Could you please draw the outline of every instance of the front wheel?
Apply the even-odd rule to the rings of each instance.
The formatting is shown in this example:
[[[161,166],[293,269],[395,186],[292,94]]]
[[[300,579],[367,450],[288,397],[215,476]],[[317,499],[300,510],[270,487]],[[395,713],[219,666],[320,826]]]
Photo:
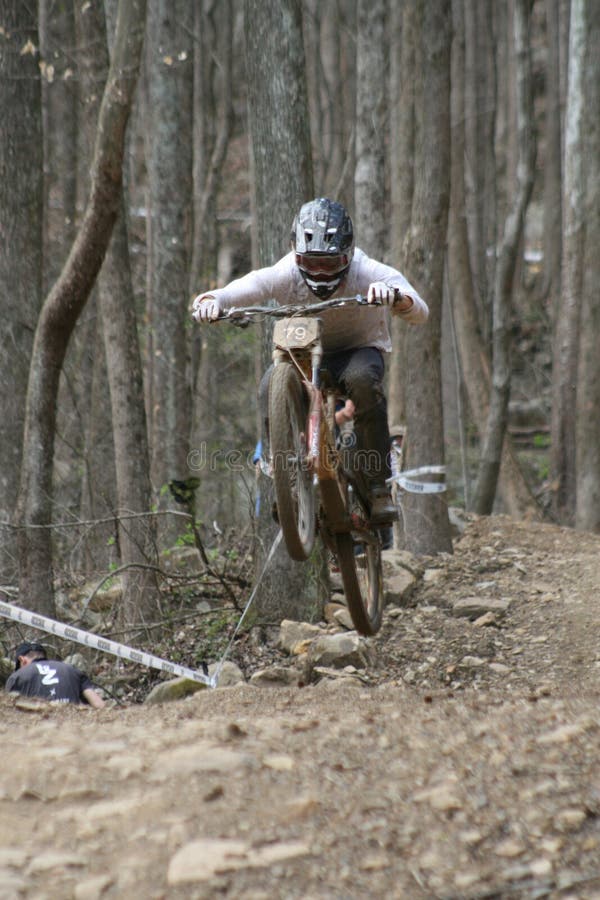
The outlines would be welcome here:
[[[377,531],[352,532],[335,534],[337,560],[340,569],[346,602],[355,628],[361,634],[367,636],[376,634],[381,627],[384,599],[381,550],[381,542]]]
[[[298,374],[291,364],[282,361],[273,368],[269,389],[269,424],[274,486],[279,521],[289,557],[297,561],[307,560],[314,546],[316,520],[314,491],[312,475],[307,463],[306,428],[308,410],[307,402]]]

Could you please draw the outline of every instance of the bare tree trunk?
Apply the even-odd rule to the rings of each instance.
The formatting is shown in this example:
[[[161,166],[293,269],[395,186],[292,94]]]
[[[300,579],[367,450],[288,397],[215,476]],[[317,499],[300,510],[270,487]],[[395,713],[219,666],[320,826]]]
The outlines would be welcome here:
[[[77,84],[70,50],[75,44],[73,4],[58,5],[50,0],[40,0],[40,47],[42,79],[42,108],[44,139],[44,205],[44,292],[48,291],[58,276],[65,261],[76,231],[77,129],[78,125],[77,104]]]
[[[125,131],[139,67],[145,16],[145,0],[120,0],[115,48],[101,107],[92,172],[90,196],[82,224],[64,269],[44,303],[37,326],[28,386],[23,460],[16,520],[20,526],[19,554],[21,570],[20,593],[38,611],[54,615],[50,526],[52,517],[52,475],[58,382],[69,338],[91,290],[105,254],[119,206]]]
[[[40,78],[35,47],[38,39],[36,7],[14,0],[0,0],[0,19],[3,29],[0,45],[0,215],[0,291],[2,298],[2,326],[0,330],[0,382],[2,386],[3,438],[0,442],[0,522],[6,523],[12,519],[17,499],[18,474],[22,456],[26,378],[31,356],[34,326],[41,302],[42,272],[42,128]],[[12,533],[0,526],[0,576],[5,584],[16,579],[16,546]]]
[[[157,607],[156,575],[144,566],[157,564],[156,531],[153,519],[143,517],[152,509],[152,494],[149,474],[150,468],[142,370],[130,269],[128,240],[122,208],[99,278],[99,296],[110,393],[115,455],[119,557],[119,565],[132,567],[122,572],[123,604],[119,612],[122,627],[126,630],[156,613]]]
[[[127,226],[126,203],[123,202],[99,277],[98,301],[102,319],[102,331],[107,365],[114,447],[117,503],[119,565],[129,567],[122,572],[123,602],[119,612],[121,629],[126,633],[134,624],[156,615],[158,604],[156,574],[146,566],[157,565],[156,528],[154,519],[145,515],[152,509],[153,501],[151,486],[147,423],[144,400],[143,370],[138,335]],[[118,0],[104,0],[110,56],[113,52]],[[125,188],[121,195],[132,202]],[[128,131],[131,137],[132,127],[130,123]]]
[[[477,305],[479,322],[484,341],[491,342],[492,320],[491,298],[494,273],[494,259],[488,251],[495,247],[496,209],[496,163],[494,151],[494,126],[497,90],[494,63],[494,0],[464,0],[465,54],[465,197],[471,268],[474,284],[474,299]]]
[[[195,32],[201,44],[195,54],[194,93],[194,140],[193,144],[194,222],[190,269],[190,292],[197,293],[199,285],[208,288],[215,277],[217,268],[217,240],[216,201],[221,175],[229,144],[234,117],[232,84],[233,72],[233,29],[235,17],[232,0],[226,0],[202,12],[200,5],[196,9]]]
[[[566,524],[572,524],[575,511],[576,481],[576,442],[577,374],[579,347],[582,285],[583,275],[583,249],[585,194],[583,175],[583,98],[585,34],[585,0],[572,0],[571,11],[568,76],[568,89],[565,128],[563,191],[563,253],[561,302],[558,313],[553,362],[553,397],[551,431],[551,478],[555,486],[554,509],[557,518]]]
[[[233,94],[234,62],[233,36],[236,12],[231,0],[221,3],[208,2],[196,4],[195,19],[196,44],[194,50],[193,233],[189,279],[191,297],[218,284],[218,256],[220,233],[217,211],[218,193],[234,121]],[[219,354],[221,342],[226,336],[218,329],[201,328],[192,330],[191,356],[193,377],[192,420],[190,439],[191,459],[197,459],[203,448],[212,446],[213,438],[218,440],[219,405]],[[196,475],[205,475],[194,497],[199,516],[221,519],[221,509],[214,509],[214,499],[220,487],[213,473],[197,471]]]
[[[470,259],[466,223],[464,177],[464,134],[465,112],[464,83],[464,31],[462,0],[453,3],[454,17],[453,64],[452,73],[452,132],[451,145],[452,167],[452,185],[448,234],[448,259],[451,312],[460,362],[461,378],[467,394],[470,410],[479,433],[483,433],[489,407],[491,368],[488,350],[481,337],[476,306],[473,296],[474,284],[470,271]],[[498,492],[505,512],[516,517],[538,517],[539,513],[534,499],[520,469],[508,435],[503,444]]]
[[[516,126],[518,138],[518,159],[513,204],[505,222],[503,238],[499,251],[494,284],[492,349],[493,356],[492,386],[488,416],[483,440],[478,477],[473,498],[473,509],[480,514],[488,514],[492,512],[496,491],[507,421],[511,373],[510,361],[512,293],[517,261],[517,255],[523,232],[525,215],[533,187],[535,154],[533,123],[529,13],[529,0],[515,0],[514,14],[515,66],[517,96],[516,105]]]
[[[150,217],[149,274],[149,315],[152,332],[152,395],[151,428],[152,478],[156,490],[174,478],[186,477],[190,434],[191,395],[186,375],[188,359],[189,287],[188,276],[192,188],[192,113],[193,67],[192,39],[194,7],[186,0],[151,0],[148,7],[149,151],[147,161]]]
[[[318,193],[338,199],[350,208],[355,208],[353,193],[354,155],[354,127],[356,84],[355,66],[356,0],[339,0],[325,4],[317,0],[307,0],[303,3],[304,35],[307,59],[306,72],[313,145],[315,149],[314,158],[315,168],[314,177]]]
[[[430,316],[426,326],[411,331],[408,347],[408,372],[418,373],[407,396],[407,421],[409,436],[407,466],[444,464],[444,450],[440,353],[444,258],[450,190],[450,86],[451,12],[450,0],[441,0],[434,4],[419,0],[417,14],[420,25],[415,57],[415,112],[417,125],[414,162],[416,171],[407,272],[429,304]],[[406,493],[402,505],[404,520],[404,542],[407,549],[417,553],[451,552],[452,546],[446,501],[435,495],[418,495]]]
[[[577,419],[577,484],[576,527],[600,532],[600,290],[600,159],[600,139],[598,127],[600,120],[600,64],[597,50],[600,45],[600,20],[597,3],[586,0],[585,6],[584,85],[584,118],[583,163],[585,183],[584,207],[582,213],[585,224],[585,243],[583,249],[582,312],[578,378]]]
[[[554,323],[557,314],[561,285],[562,233],[561,162],[561,141],[562,135],[561,118],[560,63],[560,19],[559,12],[560,0],[546,0],[547,60],[545,69],[547,82],[545,94],[545,127],[544,182],[543,277],[540,293],[542,299],[550,297],[551,318]]]
[[[72,390],[80,416],[71,419],[79,425],[76,439],[69,442],[82,448],[76,469],[81,478],[79,497],[79,517],[83,521],[105,518],[114,510],[116,503],[114,453],[110,405],[105,402],[108,388],[106,362],[96,290],[93,290],[85,309],[78,322],[67,350],[64,369],[71,373]],[[75,27],[78,46],[89,48],[79,61],[78,74],[80,115],[79,120],[79,156],[78,193],[81,205],[85,205],[90,189],[90,166],[93,156],[98,116],[102,97],[101,90],[107,78],[109,63],[106,20],[103,3],[75,6]],[[105,569],[114,561],[114,527],[111,522],[95,525],[89,538],[79,543],[78,562],[86,571]],[[59,395],[59,429],[70,405],[64,382]],[[84,365],[75,364],[82,357]],[[71,424],[70,433],[75,430]]]
[[[416,22],[417,8],[413,3],[401,4],[392,4],[391,15],[390,66],[390,130],[393,138],[390,142],[391,245],[389,249],[390,264],[404,268],[414,189],[414,169],[412,162],[414,157],[415,137],[414,80]],[[389,369],[389,419],[392,424],[405,422],[406,352],[407,325],[394,315],[391,320],[392,351]]]
[[[388,251],[386,237],[388,233],[386,209],[385,145],[382,138],[387,128],[387,105],[386,80],[382,78],[380,69],[382,54],[387,55],[385,35],[386,17],[386,0],[358,0],[357,19],[357,74],[356,119],[354,189],[355,205],[353,217],[359,246],[372,257],[380,258]]]
[[[259,262],[270,265],[288,250],[291,225],[295,212],[313,193],[312,168],[302,33],[302,12],[299,0],[245,0],[245,14],[249,117],[254,160],[256,219]],[[312,621],[321,618],[325,592],[321,577],[322,561],[317,559],[304,563],[292,562],[281,543],[256,593],[257,613],[261,621],[278,623],[285,616]],[[270,518],[272,493],[267,492],[270,483],[261,485],[262,502],[259,529],[262,545],[257,565],[260,570],[277,532]],[[270,363],[270,334],[265,332],[263,348],[263,368]]]

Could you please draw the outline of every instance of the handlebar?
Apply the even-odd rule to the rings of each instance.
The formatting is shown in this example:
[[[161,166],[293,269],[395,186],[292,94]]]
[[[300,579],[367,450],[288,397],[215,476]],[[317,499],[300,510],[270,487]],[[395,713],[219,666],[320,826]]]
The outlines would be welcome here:
[[[224,315],[220,316],[214,321],[218,322],[227,321],[239,327],[247,327],[253,319],[258,319],[262,317],[285,318],[297,315],[302,316],[316,315],[328,309],[337,308],[347,305],[364,305],[377,306],[381,305],[380,300],[369,303],[366,297],[359,294],[351,297],[334,298],[312,304],[302,305],[268,306],[257,306],[232,308]]]

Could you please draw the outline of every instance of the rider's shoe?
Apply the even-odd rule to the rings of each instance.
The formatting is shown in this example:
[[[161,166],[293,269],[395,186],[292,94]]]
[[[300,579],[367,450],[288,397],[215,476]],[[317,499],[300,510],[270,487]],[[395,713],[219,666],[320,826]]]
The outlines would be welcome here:
[[[391,525],[398,519],[398,511],[392,497],[391,490],[386,486],[378,486],[371,489],[369,493],[369,499],[371,508],[369,524],[373,527],[379,528]]]

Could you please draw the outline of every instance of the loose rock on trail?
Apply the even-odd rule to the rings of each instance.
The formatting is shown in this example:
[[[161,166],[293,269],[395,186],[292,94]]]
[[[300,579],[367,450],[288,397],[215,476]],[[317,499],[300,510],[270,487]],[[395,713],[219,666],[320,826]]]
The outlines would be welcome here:
[[[381,634],[366,642],[366,665],[321,673],[320,680],[280,686],[252,681],[252,659],[247,660],[246,683],[200,692],[173,703],[101,710],[45,705],[1,694],[2,767],[0,775],[0,898],[240,898],[532,898],[600,898],[600,536],[491,516],[472,520],[450,556],[420,559],[416,582],[404,605],[388,605]],[[300,662],[275,649],[253,667],[291,669]]]

